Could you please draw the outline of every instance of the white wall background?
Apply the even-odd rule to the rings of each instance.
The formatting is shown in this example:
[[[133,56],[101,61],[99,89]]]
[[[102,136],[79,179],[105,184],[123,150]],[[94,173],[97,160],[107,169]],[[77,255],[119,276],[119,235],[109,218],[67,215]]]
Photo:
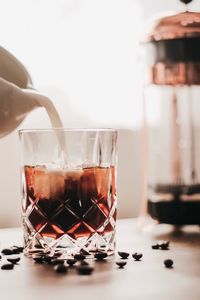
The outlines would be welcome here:
[[[119,155],[118,178],[119,217],[128,217],[138,215],[142,192],[142,161],[140,145],[140,132],[142,117],[139,59],[138,50],[138,43],[143,25],[147,18],[153,14],[165,11],[183,9],[177,0],[17,0],[0,0],[0,29],[1,45],[13,53],[27,67],[31,74],[36,88],[50,96],[53,100],[61,116],[65,127],[115,127],[119,129],[119,136],[118,151]],[[19,150],[16,131],[9,136],[0,140],[0,227],[20,225],[19,159]],[[29,128],[50,127],[49,120],[42,109],[32,113],[23,124],[22,128]],[[190,6],[196,9],[200,8],[197,0]]]

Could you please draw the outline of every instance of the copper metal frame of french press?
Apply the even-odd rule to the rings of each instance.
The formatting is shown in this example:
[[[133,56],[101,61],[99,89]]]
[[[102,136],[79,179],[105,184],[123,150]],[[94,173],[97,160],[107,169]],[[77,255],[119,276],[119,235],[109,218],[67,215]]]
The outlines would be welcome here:
[[[151,58],[150,66],[149,79],[150,83],[158,85],[200,85],[200,13],[186,11],[175,15],[170,15],[156,21],[150,33],[146,39],[145,43],[148,48],[148,53]]]

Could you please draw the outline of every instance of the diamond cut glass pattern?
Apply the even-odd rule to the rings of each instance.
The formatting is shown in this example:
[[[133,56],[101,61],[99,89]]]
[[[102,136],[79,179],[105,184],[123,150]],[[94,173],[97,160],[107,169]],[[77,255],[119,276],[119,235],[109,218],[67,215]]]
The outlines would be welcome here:
[[[70,242],[75,242],[81,238],[85,238],[85,244],[89,243],[89,251],[93,242],[95,250],[98,243],[98,236],[101,236],[101,244],[104,248],[109,246],[110,237],[108,233],[114,234],[115,224],[116,202],[114,198],[115,196],[112,192],[113,186],[112,181],[113,167],[109,168],[87,168],[79,171],[79,176],[69,176],[68,171],[63,172],[63,177],[65,177],[63,188],[55,193],[58,198],[45,198],[49,192],[50,187],[45,186],[50,182],[47,177],[48,170],[43,166],[43,171],[41,166],[33,168],[32,166],[25,166],[26,179],[29,179],[29,170],[30,170],[32,180],[26,180],[26,206],[25,216],[35,233],[34,240],[37,234],[37,241],[43,249],[47,243],[48,239],[54,242],[54,249],[59,249],[59,238],[65,236],[65,239],[70,238]],[[39,175],[40,179],[41,194],[39,187],[39,180],[35,178]],[[36,194],[34,191],[36,181]],[[41,178],[44,173],[45,179]],[[29,199],[31,194],[31,202]],[[39,167],[39,172],[36,171]],[[43,238],[43,243],[40,242]],[[88,247],[84,246],[85,250]],[[27,184],[31,182],[30,186]],[[56,238],[58,242],[56,243]]]

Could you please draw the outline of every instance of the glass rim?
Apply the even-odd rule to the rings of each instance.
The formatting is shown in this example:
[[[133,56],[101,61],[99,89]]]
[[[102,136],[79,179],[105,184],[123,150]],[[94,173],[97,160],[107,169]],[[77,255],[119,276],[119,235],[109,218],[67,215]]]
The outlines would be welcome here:
[[[64,128],[58,127],[60,128],[48,128],[30,129],[22,129],[18,130],[18,133],[19,135],[25,133],[37,133],[42,132],[40,133],[47,132],[52,132],[52,133],[56,131],[69,132],[110,132],[117,133],[117,129],[113,128]]]

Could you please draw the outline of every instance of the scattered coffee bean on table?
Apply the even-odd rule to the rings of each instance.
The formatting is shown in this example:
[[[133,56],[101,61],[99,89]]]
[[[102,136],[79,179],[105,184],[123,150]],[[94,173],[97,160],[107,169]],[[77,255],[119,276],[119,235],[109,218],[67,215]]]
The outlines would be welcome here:
[[[75,259],[68,259],[67,262],[67,264],[71,267],[77,263],[77,260]]]
[[[75,254],[74,256],[74,260],[75,259],[78,261],[83,260],[87,257],[83,254]]]
[[[67,266],[66,266],[63,264],[59,264],[54,266],[54,270],[58,273],[66,273],[68,270]]]
[[[91,266],[87,265],[81,265],[77,267],[77,272],[81,275],[90,275],[94,270],[95,269]]]
[[[4,249],[0,252],[5,255],[10,255],[14,254],[12,250],[10,249],[6,249],[8,248]]]
[[[22,247],[13,246],[9,249],[12,251],[12,254],[21,254],[23,251],[23,249],[21,250]]]
[[[159,244],[154,244],[153,246],[152,244],[152,249],[157,250],[159,249]]]
[[[96,260],[101,261],[103,260],[108,256],[107,253],[102,252],[98,252],[97,254],[96,252],[94,256]]]
[[[12,270],[14,268],[14,264],[5,264],[1,266],[1,269],[4,270]]]
[[[133,256],[131,257],[133,257],[135,261],[140,261],[143,256],[143,254],[141,253],[135,253],[131,255]]]
[[[13,248],[15,248],[20,252],[22,253],[24,249],[24,247],[20,246],[18,246],[14,245]]]
[[[22,258],[18,257],[14,257],[10,258],[7,258],[7,261],[13,264],[17,264],[20,260]]]
[[[173,260],[169,259],[165,259],[167,260],[164,260],[164,264],[166,268],[172,268],[173,266]]]
[[[122,261],[117,261],[116,264],[120,267],[118,268],[122,268],[128,263],[125,261],[120,260]]]
[[[159,249],[164,250],[169,250],[169,243],[171,242],[167,241],[163,241],[158,244],[159,245]]]
[[[123,259],[127,259],[129,257],[129,253],[126,252],[122,252],[118,251],[118,255]]]

